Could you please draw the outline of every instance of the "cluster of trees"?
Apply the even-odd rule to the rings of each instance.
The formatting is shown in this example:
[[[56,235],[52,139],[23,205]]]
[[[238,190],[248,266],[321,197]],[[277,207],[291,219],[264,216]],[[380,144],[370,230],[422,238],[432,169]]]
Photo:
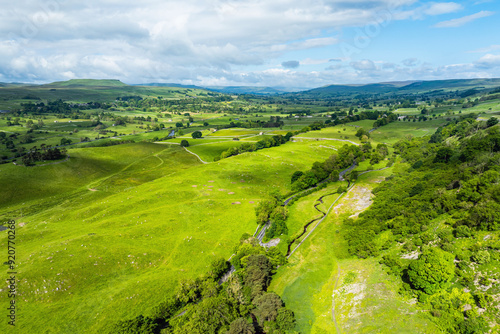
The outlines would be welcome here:
[[[346,144],[339,149],[337,154],[331,155],[328,159],[323,162],[315,162],[310,170],[305,172],[297,171],[293,173],[291,179],[292,188],[295,192],[316,186],[321,181],[329,179],[336,182],[339,178],[339,172],[344,169],[352,165],[356,159],[362,160],[364,157],[364,153],[358,146]]]
[[[266,291],[278,266],[283,265],[286,261],[285,257],[275,248],[266,249],[259,246],[255,238],[244,235],[240,243],[236,248],[231,264],[235,270],[233,274],[227,275],[231,265],[223,259],[218,259],[213,261],[208,272],[201,277],[181,281],[175,290],[174,294],[154,308],[151,315],[147,316],[141,315],[133,319],[124,320],[114,324],[108,329],[108,333],[147,334],[178,334],[191,333],[195,334],[216,333],[238,334],[243,333],[253,334],[260,333],[270,333],[277,334],[294,333],[295,320],[293,312],[286,308],[279,295]],[[222,280],[224,274],[226,279]]]
[[[272,223],[267,230],[263,241],[265,242],[275,237],[288,234],[288,228],[286,224],[286,220],[288,216],[288,211],[286,207],[282,206],[283,198],[278,191],[274,191],[269,195],[267,199],[262,200],[255,208],[256,216],[258,224],[265,224],[268,222]]]
[[[55,160],[62,159],[66,154],[66,149],[50,148],[47,149],[33,149],[28,152],[22,156],[22,163],[26,166],[30,166],[34,165],[38,161]]]
[[[269,138],[262,139],[255,143],[244,143],[237,147],[233,147],[223,152],[213,160],[216,161],[233,156],[243,153],[247,152],[251,152],[262,149],[272,147],[279,146],[284,143],[288,142],[293,135],[290,131],[285,136],[279,135],[273,136]]]
[[[498,312],[484,288],[492,284],[487,272],[492,270],[498,272],[500,265],[500,245],[497,241],[477,237],[481,232],[496,233],[500,228],[500,132],[494,121],[477,122],[474,115],[467,115],[459,118],[447,125],[438,129],[431,137],[423,138],[408,137],[394,145],[395,150],[410,167],[401,170],[389,178],[374,190],[375,200],[370,209],[360,214],[358,220],[346,219],[344,223],[349,252],[361,258],[385,254],[381,262],[388,267],[390,272],[400,277],[403,283],[403,293],[411,293],[427,306],[435,321],[449,333],[484,333],[488,331],[488,319],[498,318]],[[415,260],[403,260],[399,252],[409,252],[418,251],[419,257]]]

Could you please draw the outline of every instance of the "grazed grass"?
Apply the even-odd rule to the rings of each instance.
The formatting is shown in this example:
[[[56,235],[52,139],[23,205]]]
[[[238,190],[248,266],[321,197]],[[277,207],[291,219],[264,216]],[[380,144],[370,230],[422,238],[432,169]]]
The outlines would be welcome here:
[[[14,186],[4,193],[4,204],[9,216],[17,219],[17,240],[20,245],[18,268],[19,276],[19,330],[24,333],[52,332],[63,333],[73,332],[98,333],[109,322],[146,314],[169,294],[180,279],[198,276],[216,256],[229,257],[236,242],[243,233],[253,233],[256,228],[254,206],[272,189],[288,192],[288,178],[296,169],[305,170],[331,150],[320,147],[315,143],[288,143],[281,146],[229,158],[205,166],[177,145],[141,143],[102,148],[75,149],[68,164],[64,164],[25,169],[31,176],[15,179],[18,187],[33,187],[33,193],[26,198],[18,197],[15,203],[11,201],[16,195]],[[1,322],[0,331],[6,332],[6,322]],[[17,166],[1,165],[2,170],[6,170]],[[7,295],[0,294],[2,306]],[[44,188],[51,192],[43,196]],[[6,238],[0,242],[5,246]]]

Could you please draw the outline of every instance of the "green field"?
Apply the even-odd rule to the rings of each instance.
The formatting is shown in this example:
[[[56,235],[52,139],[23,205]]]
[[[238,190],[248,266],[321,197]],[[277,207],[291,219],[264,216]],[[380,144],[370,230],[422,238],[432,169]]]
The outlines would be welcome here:
[[[23,198],[4,197],[2,208],[5,217],[18,217],[18,240],[23,246],[19,256],[20,288],[23,297],[19,304],[23,311],[19,319],[23,332],[36,332],[43,328],[50,332],[79,332],[79,328],[86,328],[86,332],[100,332],[107,322],[135,316],[150,309],[162,300],[181,278],[198,276],[214,256],[230,257],[233,246],[243,232],[253,233],[256,227],[253,206],[271,189],[276,187],[286,193],[289,178],[293,171],[306,168],[332,150],[320,147],[315,143],[289,143],[282,146],[230,158],[204,166],[194,157],[176,145],[148,144],[131,144],[110,148],[70,149],[71,161],[55,165],[31,168],[2,164],[1,171],[18,178],[15,185],[3,178],[5,186],[30,188],[30,192],[23,192]]]

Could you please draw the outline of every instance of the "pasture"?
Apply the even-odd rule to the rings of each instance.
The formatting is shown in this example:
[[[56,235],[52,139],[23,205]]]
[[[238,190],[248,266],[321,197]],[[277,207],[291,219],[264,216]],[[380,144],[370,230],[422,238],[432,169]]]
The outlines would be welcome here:
[[[167,296],[180,279],[195,277],[204,271],[211,260],[219,256],[229,258],[233,247],[243,233],[253,233],[256,229],[254,207],[271,189],[279,189],[284,193],[288,191],[289,179],[294,170],[308,170],[314,161],[322,160],[332,150],[313,143],[288,143],[278,147],[240,155],[205,165],[176,145],[140,143],[101,148],[70,149],[71,161],[62,164],[31,168],[9,165],[0,166],[3,172],[13,176],[18,173],[13,167],[24,170],[9,187],[30,188],[34,191],[18,193],[9,188],[10,198],[4,195],[3,206],[10,218],[17,218],[17,239],[23,246],[19,256],[18,268],[21,273],[19,306],[23,311],[18,320],[23,332],[80,332],[82,327],[88,332],[100,332],[110,322],[147,313]]]

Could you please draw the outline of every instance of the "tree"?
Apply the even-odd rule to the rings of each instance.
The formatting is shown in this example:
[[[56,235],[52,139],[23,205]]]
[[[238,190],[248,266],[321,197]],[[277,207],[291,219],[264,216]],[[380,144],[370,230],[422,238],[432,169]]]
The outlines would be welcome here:
[[[408,271],[408,274],[410,281],[415,288],[422,290],[428,294],[432,294],[443,288],[453,277],[455,267],[453,254],[444,251],[438,248],[429,248],[422,253],[417,260],[410,263]]]
[[[434,163],[437,163],[442,162],[447,163],[452,156],[453,155],[453,151],[451,148],[447,147],[442,147],[437,151],[436,156],[434,160]]]
[[[230,328],[227,333],[228,334],[255,334],[255,329],[253,325],[253,324],[248,323],[248,321],[244,318],[238,318],[231,323]]]
[[[187,140],[183,139],[180,144],[182,148],[183,147],[189,147],[189,142]]]
[[[499,120],[497,118],[493,117],[489,118],[486,124],[487,124],[487,127],[491,127],[499,123]]]
[[[72,140],[71,139],[61,138],[60,144],[63,145],[68,145],[72,143]]]
[[[338,181],[340,176],[339,171],[337,170],[333,170],[330,174],[330,180],[334,182]]]
[[[304,173],[301,171],[295,171],[292,175],[291,179],[291,183],[293,183],[299,179]]]
[[[183,127],[183,123],[182,122],[178,122],[175,124],[177,128],[179,128]]]
[[[357,137],[361,140],[363,136],[369,137],[369,133],[365,130],[363,128],[359,128],[355,135]]]
[[[201,138],[202,137],[202,133],[199,131],[194,131],[191,135],[193,139]]]
[[[273,293],[266,293],[261,295],[254,299],[253,304],[258,308],[253,312],[258,318],[261,325],[266,321],[275,321],[278,316],[278,311],[283,305],[281,298],[277,294]]]

